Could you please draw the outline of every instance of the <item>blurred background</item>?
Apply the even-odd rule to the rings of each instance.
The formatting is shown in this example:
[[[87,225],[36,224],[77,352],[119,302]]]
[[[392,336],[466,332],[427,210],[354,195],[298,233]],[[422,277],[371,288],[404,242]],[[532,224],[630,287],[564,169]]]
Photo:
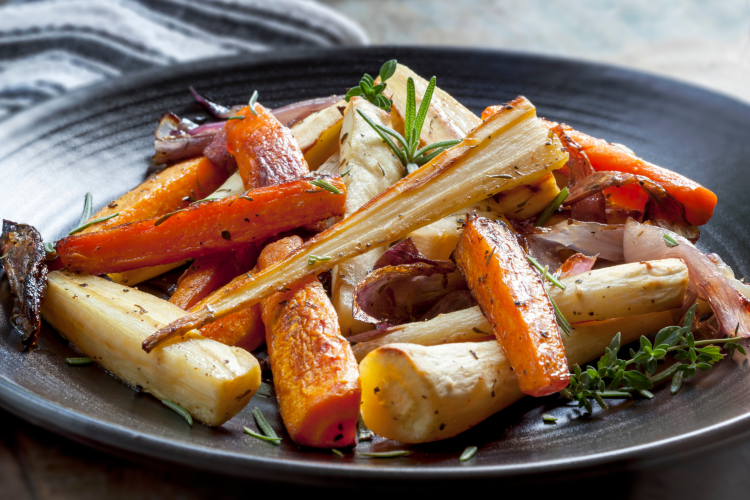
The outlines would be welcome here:
[[[750,0],[377,0],[0,0],[0,120],[56,96],[126,74],[198,59],[291,49],[376,44],[465,46],[525,52],[614,64],[686,81],[750,103]],[[185,474],[168,466],[136,463],[71,442],[0,411],[0,497],[18,500],[28,498],[199,498],[217,495],[216,484],[223,484],[225,497],[245,496],[251,491],[245,484],[202,473]],[[621,472],[616,489],[607,481],[585,483],[595,491],[605,489],[615,498],[658,498],[699,495],[710,498],[748,488],[748,479],[727,473],[725,463],[745,463],[750,455],[749,446],[741,444],[687,459],[668,469]],[[685,480],[711,476],[711,482]]]
[[[615,64],[683,80],[750,102],[750,0],[459,0],[376,0],[0,0],[0,119],[56,95],[126,73],[203,58],[228,56],[258,51],[374,44],[467,46],[535,53]]]

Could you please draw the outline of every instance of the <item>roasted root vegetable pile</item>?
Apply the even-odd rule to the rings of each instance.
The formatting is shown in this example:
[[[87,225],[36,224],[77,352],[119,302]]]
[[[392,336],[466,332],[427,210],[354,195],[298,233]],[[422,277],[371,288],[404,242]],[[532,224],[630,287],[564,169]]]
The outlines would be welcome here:
[[[538,116],[536,107],[524,97],[488,107],[479,117],[429,80],[393,60],[385,63],[376,78],[366,75],[346,95],[301,102],[275,109],[265,108],[254,91],[246,105],[222,106],[189,89],[214,120],[202,125],[166,112],[157,124],[154,162],[164,165],[159,174],[95,212],[88,194],[80,222],[63,239],[45,243],[34,227],[4,220],[0,251],[15,302],[11,320],[28,346],[35,345],[43,318],[81,353],[70,364],[94,363],[130,385],[153,395],[187,419],[218,427],[238,414],[266,384],[272,384],[287,433],[272,429],[257,407],[245,432],[274,446],[286,440],[303,447],[331,448],[339,456],[373,434],[412,445],[449,438],[463,432],[525,396],[564,398],[590,412],[618,400],[653,397],[654,388],[667,381],[674,395],[685,381],[734,352],[745,353],[740,340],[750,335],[749,289],[716,254],[704,254],[695,245],[718,200],[708,188],[646,160],[627,148]],[[171,278],[167,299],[137,290],[135,284]]]

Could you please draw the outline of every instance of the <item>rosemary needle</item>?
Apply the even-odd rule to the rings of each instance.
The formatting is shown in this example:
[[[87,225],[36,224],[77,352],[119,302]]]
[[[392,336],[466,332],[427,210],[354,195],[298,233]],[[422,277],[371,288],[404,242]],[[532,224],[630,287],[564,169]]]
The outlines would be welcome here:
[[[546,279],[548,280],[560,289],[565,290],[566,286],[556,279],[553,275],[547,274]],[[527,254],[526,256],[530,263],[541,273],[543,272],[543,268],[539,262],[532,256]]]
[[[66,364],[73,366],[84,366],[91,365],[94,361],[89,357],[75,357],[71,358],[66,358]]]
[[[88,227],[97,223],[105,221],[120,215],[119,212],[113,214],[92,220],[84,223],[75,228],[69,232],[69,235],[72,235]]]
[[[667,247],[675,247],[679,245],[679,242],[676,240],[670,235],[666,233],[664,235],[663,233],[663,238]]]
[[[343,193],[337,188],[323,179],[318,178],[310,181],[309,182],[314,185],[321,188],[329,191],[338,195]]]
[[[256,407],[252,412],[256,423],[265,436],[269,438],[276,439],[281,439],[275,432],[265,418],[261,410]]]
[[[557,419],[557,418],[551,415],[547,414],[543,414],[542,417],[544,423],[547,424],[552,424],[556,423]]]
[[[465,449],[460,456],[459,460],[462,462],[468,461],[469,460],[475,456],[478,450],[479,449],[475,446],[470,446]]]
[[[538,218],[534,225],[537,227],[539,227],[545,224],[564,201],[567,197],[569,195],[569,191],[567,187],[564,187],[560,192],[550,203],[544,211]]]
[[[335,449],[331,449],[331,452],[336,455],[342,458],[344,457],[344,455],[340,450],[333,448]]]
[[[193,421],[192,417],[189,412],[182,407],[178,404],[172,401],[164,399],[162,403],[184,418],[189,424],[191,426],[193,425]]]
[[[257,433],[246,427],[243,427],[243,432],[251,436],[264,441],[269,442],[275,445],[279,446],[282,438],[273,438]]]

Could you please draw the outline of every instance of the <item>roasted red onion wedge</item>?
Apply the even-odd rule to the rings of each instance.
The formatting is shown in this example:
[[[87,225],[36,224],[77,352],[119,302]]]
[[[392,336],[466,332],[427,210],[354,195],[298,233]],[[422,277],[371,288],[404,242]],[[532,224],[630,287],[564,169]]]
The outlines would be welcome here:
[[[542,227],[532,228],[527,225],[523,226],[515,226],[525,238],[527,251],[543,265],[548,265],[551,272],[555,272],[562,264],[559,255],[559,251],[565,249],[572,250],[590,256],[595,256],[616,263],[624,263],[622,242],[624,226],[601,224],[593,222],[581,222],[570,219],[550,227]]]
[[[281,123],[291,128],[296,122],[300,121],[313,113],[329,107],[342,100],[345,96],[337,95],[333,95],[326,97],[321,97],[293,103],[272,110],[272,112]]]
[[[417,262],[422,262],[430,264],[443,261],[430,260],[423,255],[419,251],[411,237],[408,237],[395,245],[382,254],[373,267],[373,270],[388,266],[392,266],[416,263]]]
[[[623,241],[625,262],[636,262],[670,258],[680,258],[687,264],[691,283],[709,303],[719,323],[719,334],[723,336],[732,336],[736,330],[738,335],[745,337],[750,336],[750,302],[745,296],[738,292],[730,281],[712,261],[685,238],[660,227],[639,223],[631,219],[626,223]]]
[[[442,298],[425,313],[419,320],[422,321],[427,321],[436,317],[442,314],[447,314],[476,306],[477,304],[469,290],[460,290],[448,294]]]
[[[455,291],[468,289],[465,281],[453,262],[449,261],[428,261],[429,260],[382,267],[373,271],[356,287],[354,295],[353,314],[355,319],[369,323],[386,323],[393,325],[416,321],[432,308],[434,304],[445,296]]]
[[[569,158],[566,164],[569,170],[568,188],[572,190],[577,186],[585,182],[595,171],[592,166],[582,147],[573,140],[565,131],[565,125],[561,124],[551,130],[556,134],[567,149]],[[579,221],[606,223],[606,206],[604,194],[599,191],[570,204],[572,218]]]
[[[41,322],[41,305],[45,297],[47,286],[47,268],[45,262],[46,254],[41,236],[34,227],[3,220],[2,236],[0,236],[0,254],[2,258],[2,264],[6,273],[14,299],[12,320],[22,335],[22,341],[28,345],[35,343]]]
[[[230,108],[214,102],[197,93],[193,87],[188,87],[191,93],[199,104],[200,104],[214,117],[225,120],[230,117],[236,114],[236,112],[244,106],[242,105],[235,105]]]
[[[596,262],[597,258],[596,256],[587,256],[580,253],[576,253],[567,259],[560,268],[561,273],[559,277],[566,277],[587,272],[591,270]]]
[[[674,232],[693,242],[697,241],[700,231],[686,220],[684,206],[673,197],[660,185],[645,177],[627,173],[607,171],[599,171],[588,176],[572,188],[569,195],[562,204],[566,206],[576,206],[581,200],[588,199],[591,195],[599,194],[606,188],[637,184],[641,186],[650,195],[650,199],[646,206],[645,217],[654,224]]]

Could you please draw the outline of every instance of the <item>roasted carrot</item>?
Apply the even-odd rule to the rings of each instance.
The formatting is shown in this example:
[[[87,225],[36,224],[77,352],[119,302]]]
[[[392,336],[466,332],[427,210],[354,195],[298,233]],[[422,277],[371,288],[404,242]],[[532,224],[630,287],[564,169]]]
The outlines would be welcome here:
[[[589,159],[593,168],[598,171],[615,171],[629,173],[646,177],[661,185],[664,189],[685,207],[686,217],[691,224],[698,226],[706,224],[711,218],[718,199],[713,192],[696,182],[668,169],[650,163],[613,144],[601,139],[595,138],[564,125],[565,130],[576,143],[580,144]],[[619,196],[618,204],[628,203],[628,208],[637,209],[641,201],[645,202],[642,194],[633,195],[636,189],[631,189]],[[483,120],[491,116],[503,108],[503,106],[490,106],[483,111],[482,116]],[[558,123],[543,120],[550,129],[556,127]],[[633,201],[627,202],[627,197],[632,197]]]
[[[341,335],[336,312],[316,276],[309,276],[291,286],[289,290],[276,293],[261,302],[262,317],[266,328],[266,339],[280,412],[288,432],[295,444],[323,448],[354,446],[361,395],[358,365],[349,344]],[[262,251],[258,261],[258,269],[262,270],[284,258],[303,244],[301,237],[293,236],[271,244]]]
[[[92,220],[118,213],[115,217],[88,227],[78,234],[83,234],[107,229],[127,223],[145,220],[187,207],[191,202],[205,198],[211,194],[228,178],[229,174],[224,168],[217,167],[205,157],[201,157],[180,162],[153,175],[134,189],[104,207],[93,216]]]
[[[252,190],[243,195],[202,202],[167,216],[124,225],[94,233],[70,236],[57,243],[57,251],[66,267],[72,271],[93,274],[123,271],[199,257],[242,247],[278,233],[334,216],[344,215],[346,186],[339,176],[306,178],[276,186]],[[312,183],[319,181],[329,184],[334,190],[323,189]]]
[[[567,386],[569,381],[569,371],[552,304],[546,293],[541,277],[531,266],[512,231],[503,223],[469,214],[455,253],[457,263],[466,280],[475,299],[490,323],[497,338],[517,376],[522,392],[534,396],[542,396],[558,392]]]
[[[184,310],[188,310],[215,290],[223,286],[240,274],[247,271],[255,265],[259,251],[257,244],[253,244],[245,248],[234,251],[224,252],[196,259],[179,279],[177,288],[169,301]]]
[[[261,316],[260,303],[222,318],[214,322],[203,326],[200,330],[200,334],[206,337],[226,345],[240,347],[249,351],[253,351],[262,345],[266,340],[265,329]]]
[[[243,119],[229,120],[226,126],[228,148],[237,161],[238,170],[247,189],[269,186],[294,180],[307,174],[309,169],[301,151],[291,131],[280,123],[271,112],[258,103],[253,106],[257,116],[247,107],[238,112],[236,116],[243,116]]]

